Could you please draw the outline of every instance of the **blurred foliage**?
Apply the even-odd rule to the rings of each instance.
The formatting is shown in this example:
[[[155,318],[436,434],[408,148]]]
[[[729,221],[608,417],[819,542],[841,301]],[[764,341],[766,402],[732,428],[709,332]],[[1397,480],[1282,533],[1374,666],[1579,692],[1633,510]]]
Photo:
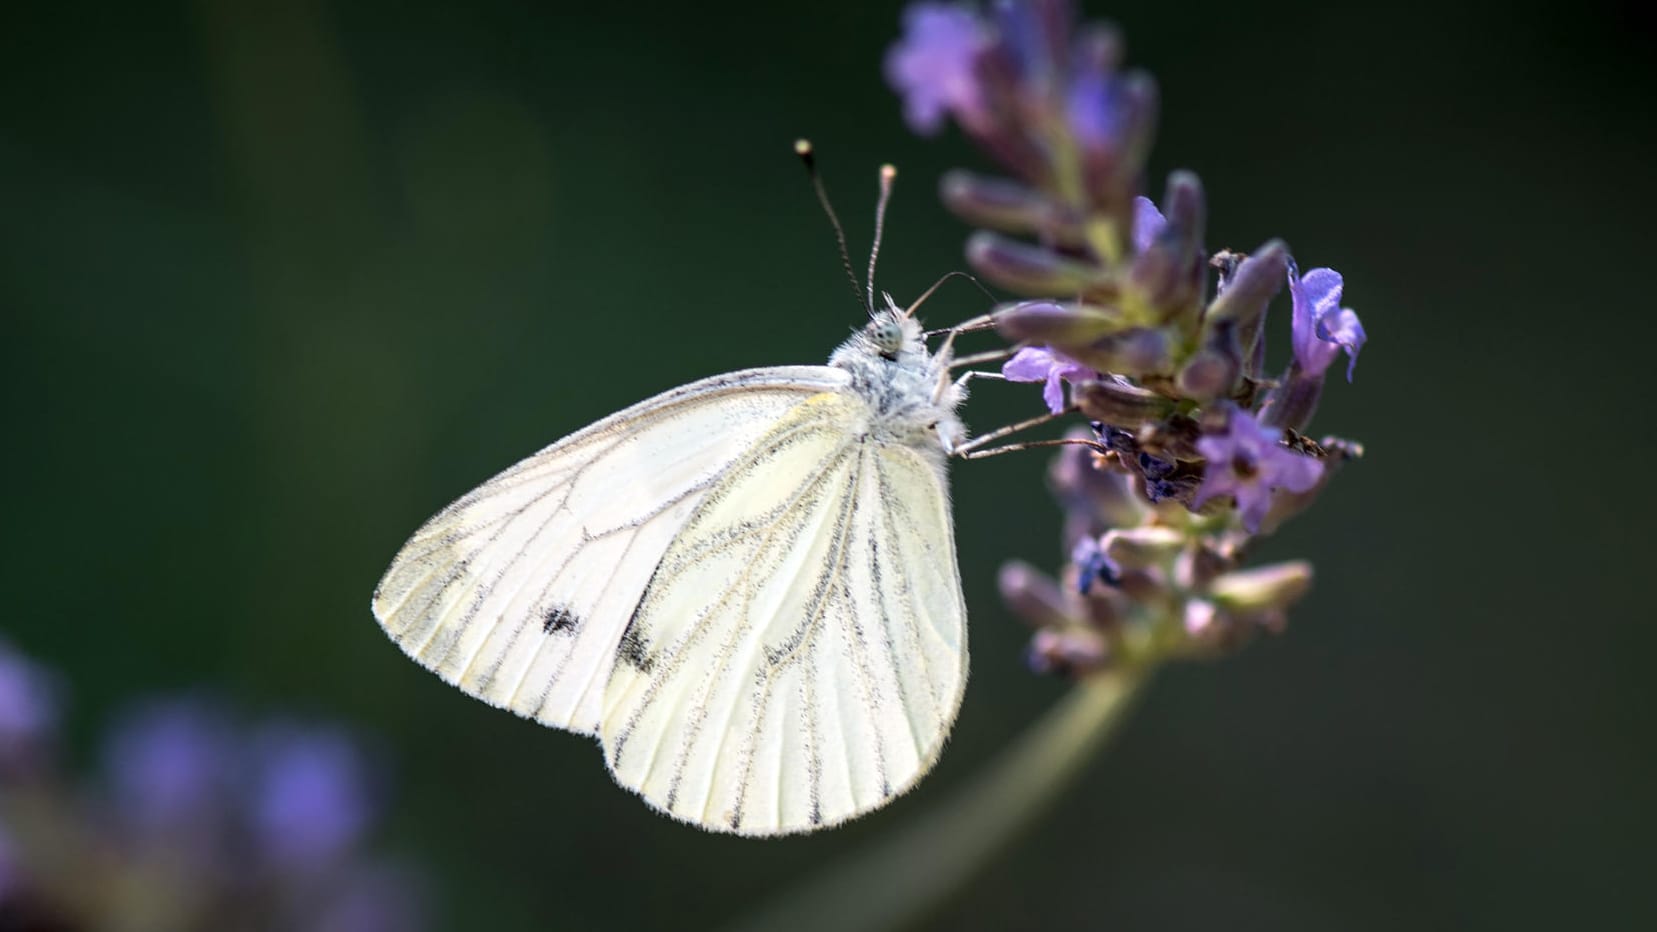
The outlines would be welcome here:
[[[819,361],[856,321],[822,221],[788,145],[809,134],[856,240],[864,239],[880,161],[901,167],[880,285],[904,298],[960,264],[963,230],[935,203],[934,178],[970,157],[961,143],[912,140],[878,72],[898,11],[876,5],[778,5],[280,4],[203,0],[193,5],[65,4],[0,12],[0,373],[8,434],[5,635],[74,681],[69,727],[86,754],[96,721],[129,695],[206,682],[250,705],[326,715],[382,734],[400,770],[391,836],[440,878],[446,928],[610,928],[711,923],[910,817],[988,758],[1062,689],[1023,670],[1024,630],[998,606],[994,569],[1009,556],[1056,563],[1058,529],[1035,457],[1002,457],[956,469],[957,522],[972,627],[974,682],[944,762],[916,793],[842,831],[766,844],[700,834],[657,816],[607,778],[595,747],[472,702],[403,658],[372,622],[367,595],[398,544],[429,513],[514,459],[610,411],[683,381],[740,366]],[[1212,248],[1285,237],[1305,264],[1338,267],[1371,334],[1358,389],[1332,392],[1322,413],[1370,450],[1335,490],[1260,555],[1312,554],[1320,579],[1289,630],[1226,664],[1169,671],[1063,810],[938,920],[941,927],[1306,928],[1641,926],[1657,919],[1646,884],[1657,817],[1648,587],[1652,498],[1638,472],[1657,450],[1637,418],[1654,326],[1641,295],[1653,192],[1649,14],[1628,7],[1436,6],[1431,9],[1293,3],[1087,6],[1124,26],[1131,60],[1158,75],[1165,105],[1151,188],[1174,166],[1201,172],[1213,206]],[[985,385],[965,413],[980,430],[1030,410],[1034,387]],[[926,310],[942,324],[985,309],[970,287],[950,286]]]

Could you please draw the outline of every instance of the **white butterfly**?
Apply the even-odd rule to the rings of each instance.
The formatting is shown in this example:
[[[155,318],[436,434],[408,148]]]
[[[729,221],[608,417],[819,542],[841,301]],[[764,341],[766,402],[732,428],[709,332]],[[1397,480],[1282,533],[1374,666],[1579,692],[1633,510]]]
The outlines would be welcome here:
[[[949,379],[949,346],[929,355],[919,323],[887,299],[887,307],[832,354],[828,365],[749,369],[696,382],[644,401],[555,443],[490,480],[429,520],[399,552],[373,596],[373,611],[389,635],[414,659],[474,696],[548,725],[598,737],[614,779],[671,816],[714,830],[759,836],[809,831],[868,813],[912,786],[935,763],[958,709],[967,675],[965,615],[946,486],[946,459],[962,447],[965,431],[954,414],[963,390]]]

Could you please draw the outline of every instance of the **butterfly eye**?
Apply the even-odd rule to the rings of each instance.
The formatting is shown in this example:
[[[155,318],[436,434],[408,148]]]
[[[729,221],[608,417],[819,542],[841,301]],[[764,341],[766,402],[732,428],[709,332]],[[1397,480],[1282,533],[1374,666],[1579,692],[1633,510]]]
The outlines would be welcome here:
[[[897,321],[889,317],[885,317],[871,322],[867,329],[869,336],[883,355],[890,355],[895,353],[903,347],[903,330]]]

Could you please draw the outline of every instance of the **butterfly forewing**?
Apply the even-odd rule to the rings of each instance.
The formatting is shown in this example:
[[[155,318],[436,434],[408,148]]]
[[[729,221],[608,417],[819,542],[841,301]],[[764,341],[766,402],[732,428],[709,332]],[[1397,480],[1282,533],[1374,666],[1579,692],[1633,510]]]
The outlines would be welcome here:
[[[846,393],[830,393],[797,407],[710,491],[666,551],[623,638],[605,699],[601,737],[616,778],[674,816],[720,830],[762,835],[807,830],[865,813],[905,789],[932,765],[958,706],[965,678],[964,618],[941,468],[905,446],[887,446],[856,430],[868,420],[866,402]],[[913,580],[914,558],[940,561]]]
[[[605,689],[624,629],[662,555],[713,486],[807,398],[844,389],[846,373],[830,367],[781,367],[735,373],[698,382],[650,399],[566,438],[513,466],[434,516],[400,551],[374,594],[373,611],[389,634],[410,656],[475,696],[554,726],[582,732],[597,732]]]

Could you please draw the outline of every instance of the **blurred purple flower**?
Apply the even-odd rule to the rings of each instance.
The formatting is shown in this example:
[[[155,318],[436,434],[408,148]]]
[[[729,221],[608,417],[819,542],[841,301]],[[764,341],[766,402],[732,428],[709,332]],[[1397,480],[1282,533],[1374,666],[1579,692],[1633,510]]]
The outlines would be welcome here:
[[[331,730],[284,727],[267,732],[255,745],[249,820],[257,846],[275,863],[288,868],[331,862],[353,849],[368,825],[372,808],[364,759],[355,744],[343,733]]]
[[[4,771],[8,764],[16,764],[39,752],[56,727],[58,715],[56,692],[51,676],[4,642],[0,640],[0,771]]]
[[[205,703],[195,699],[174,699],[141,704],[118,724],[106,746],[106,762],[118,811],[128,823],[144,831],[166,834],[181,826],[216,820],[230,789],[238,758],[228,723]]]
[[[1145,253],[1167,225],[1165,217],[1149,198],[1137,195],[1134,200],[1133,239],[1136,253]]]
[[[4,907],[8,899],[21,888],[21,873],[14,848],[4,829],[4,825],[0,823],[0,908]]]
[[[1234,495],[1245,526],[1251,532],[1256,532],[1270,507],[1272,490],[1280,488],[1297,493],[1308,491],[1317,483],[1323,472],[1323,462],[1309,456],[1292,451],[1281,443],[1282,431],[1262,426],[1246,411],[1232,410],[1225,433],[1203,435],[1195,444],[1207,462],[1203,480],[1192,502],[1193,509],[1213,497]]]
[[[1368,338],[1355,312],[1339,306],[1343,287],[1342,275],[1329,268],[1314,268],[1301,277],[1297,277],[1298,269],[1290,262],[1288,277],[1292,301],[1292,343],[1295,357],[1301,368],[1313,376],[1321,376],[1336,358],[1339,350],[1344,349],[1349,359],[1347,378],[1351,382],[1358,353]]]
[[[984,109],[984,97],[975,71],[977,56],[987,48],[991,38],[976,13],[965,6],[941,3],[917,3],[904,10],[904,37],[888,51],[885,61],[886,80],[903,99],[906,121],[912,130],[922,135],[934,135],[941,129],[945,116],[951,113],[964,122],[973,123]]]
[[[1046,347],[1026,347],[1021,349],[1003,364],[1002,375],[1011,382],[1044,382],[1043,398],[1050,411],[1055,414],[1063,411],[1066,405],[1061,380],[1075,382],[1100,378],[1096,371],[1064,355]]]
[[[39,785],[6,786],[7,769],[0,767],[0,803],[16,802],[23,808],[0,807],[0,928],[67,928],[61,917],[74,916],[74,928],[112,928],[131,925],[134,914],[158,929],[222,929],[229,920],[271,929],[317,932],[401,932],[425,927],[419,875],[371,856],[363,843],[377,813],[370,792],[365,756],[355,738],[340,728],[275,724],[252,732],[226,707],[203,696],[144,701],[128,707],[105,737],[103,793],[85,794],[54,767],[43,768]],[[48,739],[56,719],[55,678],[0,642],[0,765],[16,746],[50,764]],[[30,832],[13,835],[5,817],[24,813]]]
[[[1072,81],[1067,98],[1067,115],[1070,126],[1082,144],[1091,148],[1110,149],[1122,134],[1124,122],[1121,99],[1120,82],[1116,75],[1102,69],[1088,69],[1077,75]]]

